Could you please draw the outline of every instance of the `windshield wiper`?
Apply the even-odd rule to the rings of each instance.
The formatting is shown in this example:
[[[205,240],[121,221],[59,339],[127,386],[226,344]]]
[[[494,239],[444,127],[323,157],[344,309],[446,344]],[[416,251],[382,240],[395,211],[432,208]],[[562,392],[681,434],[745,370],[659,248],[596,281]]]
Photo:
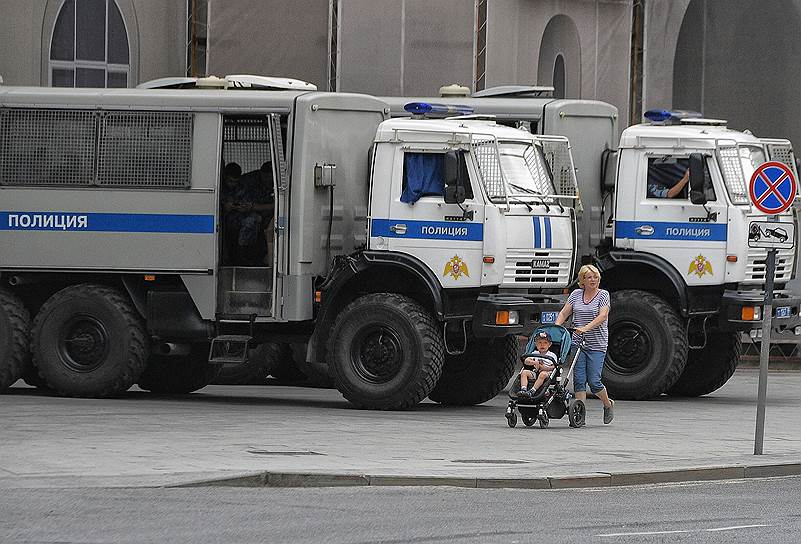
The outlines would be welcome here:
[[[527,208],[527,209],[530,213],[533,209],[530,204],[521,199],[518,198],[514,196],[507,195],[508,198],[512,199],[517,202],[520,203],[524,204]]]
[[[512,187],[524,192],[525,193],[533,195],[538,197],[541,204],[546,207],[546,212],[550,212],[550,208],[539,191],[535,191],[535,190],[512,183],[507,183]]]

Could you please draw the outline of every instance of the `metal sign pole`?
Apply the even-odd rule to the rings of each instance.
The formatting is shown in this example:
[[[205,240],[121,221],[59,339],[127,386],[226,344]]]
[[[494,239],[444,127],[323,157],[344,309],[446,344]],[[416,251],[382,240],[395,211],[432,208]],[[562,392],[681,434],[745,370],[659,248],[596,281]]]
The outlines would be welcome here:
[[[760,355],[760,362],[757,411],[754,450],[755,455],[763,454],[764,427],[768,371],[768,363],[770,347],[770,337],[772,322],[772,309],[775,268],[776,249],[770,249],[767,254],[766,267],[766,285],[763,309],[762,332],[762,337]]]

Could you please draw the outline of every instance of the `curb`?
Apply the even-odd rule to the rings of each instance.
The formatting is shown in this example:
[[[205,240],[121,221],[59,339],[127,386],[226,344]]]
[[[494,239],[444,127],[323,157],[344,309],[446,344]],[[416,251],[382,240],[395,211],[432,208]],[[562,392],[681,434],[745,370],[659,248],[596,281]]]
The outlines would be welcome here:
[[[370,486],[443,486],[490,489],[561,489],[629,486],[653,484],[793,476],[801,475],[801,463],[761,465],[734,465],[688,468],[664,471],[636,472],[599,472],[583,475],[528,478],[479,478],[448,476],[363,475],[355,474],[263,472],[241,475],[227,478],[203,480],[167,486],[173,488],[198,487],[271,487],[276,488]]]

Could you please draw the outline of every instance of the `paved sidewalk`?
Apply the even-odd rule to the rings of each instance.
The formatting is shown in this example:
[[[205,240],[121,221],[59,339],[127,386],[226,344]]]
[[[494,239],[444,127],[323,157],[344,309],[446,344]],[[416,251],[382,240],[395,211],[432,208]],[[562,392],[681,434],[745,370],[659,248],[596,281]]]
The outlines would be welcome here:
[[[228,485],[429,485],[554,487],[801,474],[801,372],[770,372],[764,456],[752,456],[758,371],[741,368],[723,389],[699,399],[664,398],[647,402],[617,401],[614,424],[603,426],[600,401],[588,400],[588,425],[580,429],[569,429],[567,419],[552,420],[550,428],[508,428],[503,415],[507,397],[503,394],[482,406],[454,409],[427,402],[410,412],[376,412],[351,409],[335,390],[271,386],[210,386],[198,393],[177,398],[158,397],[136,390],[122,398],[101,400],[48,397],[19,383],[0,399],[3,420],[0,444],[0,488],[29,487],[144,486],[181,485],[225,479]]]

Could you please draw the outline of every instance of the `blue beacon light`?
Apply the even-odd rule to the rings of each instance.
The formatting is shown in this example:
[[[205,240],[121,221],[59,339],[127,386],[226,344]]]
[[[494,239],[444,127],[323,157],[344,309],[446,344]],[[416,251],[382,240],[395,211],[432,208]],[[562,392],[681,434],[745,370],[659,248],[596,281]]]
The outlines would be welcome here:
[[[678,122],[684,119],[701,118],[702,114],[698,112],[686,110],[651,109],[645,112],[644,117],[654,123],[674,122]]]
[[[425,115],[429,114],[446,115],[468,115],[472,114],[474,110],[470,106],[440,104],[424,102],[411,102],[404,105],[404,110],[414,115]]]

